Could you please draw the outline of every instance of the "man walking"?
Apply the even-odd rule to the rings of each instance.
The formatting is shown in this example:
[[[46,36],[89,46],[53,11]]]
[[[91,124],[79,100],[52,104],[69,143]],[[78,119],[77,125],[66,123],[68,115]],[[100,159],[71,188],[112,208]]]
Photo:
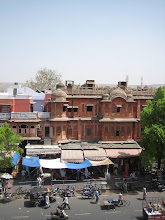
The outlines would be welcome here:
[[[147,191],[146,190],[146,186],[144,186],[143,189],[143,200],[146,200]]]
[[[123,189],[126,194],[127,192],[127,180],[125,179],[123,183]]]
[[[96,203],[98,203],[99,199],[99,192],[97,188],[96,192],[95,197],[96,195]]]
[[[41,189],[41,186],[42,180],[40,176],[37,178],[38,184],[38,185]]]

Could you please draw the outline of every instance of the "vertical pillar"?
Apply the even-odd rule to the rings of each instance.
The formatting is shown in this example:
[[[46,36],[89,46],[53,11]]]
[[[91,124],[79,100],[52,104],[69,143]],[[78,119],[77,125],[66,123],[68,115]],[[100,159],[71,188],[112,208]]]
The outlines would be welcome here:
[[[81,129],[82,131],[81,126],[81,120],[79,118],[78,123],[78,140],[82,141],[81,140]]]
[[[137,100],[137,117],[139,120],[140,116],[140,100]]]

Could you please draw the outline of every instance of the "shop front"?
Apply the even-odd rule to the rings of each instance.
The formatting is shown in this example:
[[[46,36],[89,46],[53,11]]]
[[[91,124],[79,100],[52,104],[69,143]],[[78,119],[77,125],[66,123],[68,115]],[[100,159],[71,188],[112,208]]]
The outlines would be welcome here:
[[[114,164],[113,169],[111,166],[110,172],[116,175],[118,175],[118,174],[127,176],[131,174],[130,173],[134,172],[138,172],[139,168],[139,157],[142,150],[140,146],[136,143],[135,142],[129,145],[128,143],[123,144],[125,143],[119,144],[118,142],[117,144],[113,143],[114,144],[108,147],[106,145],[106,149],[105,150],[108,157],[112,160]]]

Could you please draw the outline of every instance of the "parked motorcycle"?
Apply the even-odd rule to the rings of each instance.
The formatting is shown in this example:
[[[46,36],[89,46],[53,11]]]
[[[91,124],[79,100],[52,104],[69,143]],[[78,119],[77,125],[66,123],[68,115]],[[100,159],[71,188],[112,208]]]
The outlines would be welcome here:
[[[165,191],[165,183],[158,183],[158,192],[162,192]]]
[[[93,188],[84,188],[81,196],[82,199],[94,199],[95,193],[95,189]]]
[[[56,187],[56,188],[52,190],[53,195],[56,196],[59,192],[59,187]]]
[[[7,203],[12,201],[12,195],[11,194],[7,194],[7,195],[3,197],[3,203]]]
[[[61,189],[60,192],[61,197],[65,196],[70,197],[76,196],[75,195],[75,191],[73,187],[68,186],[66,189]]]
[[[96,189],[99,191],[99,195],[101,195],[101,192],[99,188],[96,188],[96,185],[89,184],[87,185],[83,188],[82,195],[82,199],[94,199],[95,195]]]
[[[75,196],[75,191],[73,187],[69,187],[67,193],[67,195],[65,196],[70,197]]]

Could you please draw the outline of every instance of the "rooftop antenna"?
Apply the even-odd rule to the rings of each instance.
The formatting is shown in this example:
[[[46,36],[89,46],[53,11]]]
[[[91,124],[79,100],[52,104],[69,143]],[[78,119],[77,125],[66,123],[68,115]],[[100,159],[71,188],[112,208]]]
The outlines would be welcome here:
[[[126,75],[126,81],[128,84],[129,77],[130,76]]]
[[[141,75],[141,89],[143,85],[143,77]]]

